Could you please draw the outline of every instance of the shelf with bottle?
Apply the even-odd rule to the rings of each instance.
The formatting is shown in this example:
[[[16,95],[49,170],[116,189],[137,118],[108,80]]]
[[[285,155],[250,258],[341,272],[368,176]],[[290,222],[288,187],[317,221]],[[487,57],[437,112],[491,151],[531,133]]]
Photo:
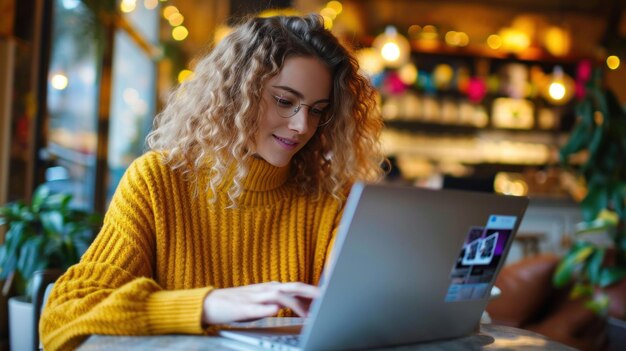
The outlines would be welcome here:
[[[484,60],[480,58],[465,60],[454,58],[447,60],[438,55],[434,57],[425,57],[421,55],[399,69],[387,69],[372,76],[372,81],[381,94],[381,107],[383,115],[387,120],[417,121],[428,124],[500,128],[522,130],[562,130],[560,119],[571,111],[571,100],[578,87],[570,75],[576,66],[542,66],[538,64],[529,65],[518,62]]]
[[[503,58],[433,54],[419,52],[411,57],[413,79],[406,72],[406,68],[387,69],[371,78],[380,93],[380,107],[386,124],[381,138],[385,153],[397,161],[397,167],[403,177],[417,184],[428,184],[434,179],[456,177],[464,181],[493,182],[495,192],[522,195],[568,197],[560,187],[549,188],[545,184],[558,184],[558,150],[566,141],[575,118],[573,107],[577,85],[572,77],[580,67],[571,63],[561,66],[539,61],[521,61],[507,57]],[[542,182],[541,178],[549,170],[549,182]]]
[[[389,153],[421,154],[435,161],[440,157],[451,158],[463,163],[495,162],[501,164],[551,164],[556,161],[553,156],[566,139],[574,119],[572,98],[576,88],[574,81],[567,75],[576,70],[576,65],[552,67],[548,64],[513,61],[508,58],[500,59],[477,57],[448,57],[440,53],[432,54],[414,53],[409,65],[395,69],[387,69],[371,78],[381,95],[381,111],[387,124],[383,137]],[[489,155],[491,147],[500,150],[500,156]],[[452,153],[443,150],[457,150]]]

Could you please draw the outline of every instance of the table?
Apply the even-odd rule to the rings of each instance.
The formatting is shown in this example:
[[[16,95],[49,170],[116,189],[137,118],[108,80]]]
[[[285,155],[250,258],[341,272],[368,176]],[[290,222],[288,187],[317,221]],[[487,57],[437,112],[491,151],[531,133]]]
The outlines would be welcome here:
[[[539,334],[526,330],[491,324],[482,324],[479,333],[460,338],[393,348],[393,350],[414,350],[427,351],[450,350],[546,350],[569,351],[574,349],[549,339]],[[189,350],[200,351],[204,350],[247,351],[264,350],[256,347],[219,337],[180,335],[142,336],[113,336],[93,335],[84,342],[78,350],[83,351],[104,351],[153,350],[157,351],[174,350]]]

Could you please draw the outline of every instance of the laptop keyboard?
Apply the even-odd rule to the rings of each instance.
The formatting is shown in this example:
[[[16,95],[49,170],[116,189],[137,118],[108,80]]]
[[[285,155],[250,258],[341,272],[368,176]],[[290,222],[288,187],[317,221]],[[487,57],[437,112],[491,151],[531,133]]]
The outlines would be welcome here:
[[[282,335],[278,336],[267,336],[263,337],[263,341],[264,340],[271,343],[278,343],[285,344],[291,346],[298,346],[300,341],[300,335]]]

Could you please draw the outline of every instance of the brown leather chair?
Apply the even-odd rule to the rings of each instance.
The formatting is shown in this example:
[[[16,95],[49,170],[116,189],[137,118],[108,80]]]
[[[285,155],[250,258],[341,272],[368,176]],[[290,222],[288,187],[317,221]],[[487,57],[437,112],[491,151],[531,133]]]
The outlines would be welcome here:
[[[606,320],[598,316],[584,306],[583,301],[570,299],[568,295],[569,289],[557,289],[553,287],[551,280],[559,260],[558,256],[547,254],[525,258],[503,268],[496,281],[495,285],[501,289],[502,293],[488,305],[487,310],[494,324],[501,324],[535,331],[552,339],[571,346],[581,350],[608,350],[607,325]]]

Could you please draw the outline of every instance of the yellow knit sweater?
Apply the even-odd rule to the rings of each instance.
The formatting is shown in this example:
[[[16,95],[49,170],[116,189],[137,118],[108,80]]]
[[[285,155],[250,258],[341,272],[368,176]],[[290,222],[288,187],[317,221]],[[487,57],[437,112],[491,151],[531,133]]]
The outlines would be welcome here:
[[[204,193],[194,197],[194,185],[180,173],[162,164],[160,155],[150,152],[135,161],[129,168],[120,183],[107,212],[101,232],[78,264],[70,268],[56,283],[40,322],[41,337],[45,350],[74,349],[90,334],[138,335],[174,333],[202,334],[201,315],[204,297],[214,288],[232,287],[270,281],[299,281],[317,285],[341,215],[341,205],[328,195],[317,201],[298,194],[287,182],[289,167],[277,168],[258,158],[252,161],[237,208],[228,209],[229,200],[225,194],[219,193],[215,202],[208,201]],[[208,179],[200,177],[197,189],[205,189]]]

